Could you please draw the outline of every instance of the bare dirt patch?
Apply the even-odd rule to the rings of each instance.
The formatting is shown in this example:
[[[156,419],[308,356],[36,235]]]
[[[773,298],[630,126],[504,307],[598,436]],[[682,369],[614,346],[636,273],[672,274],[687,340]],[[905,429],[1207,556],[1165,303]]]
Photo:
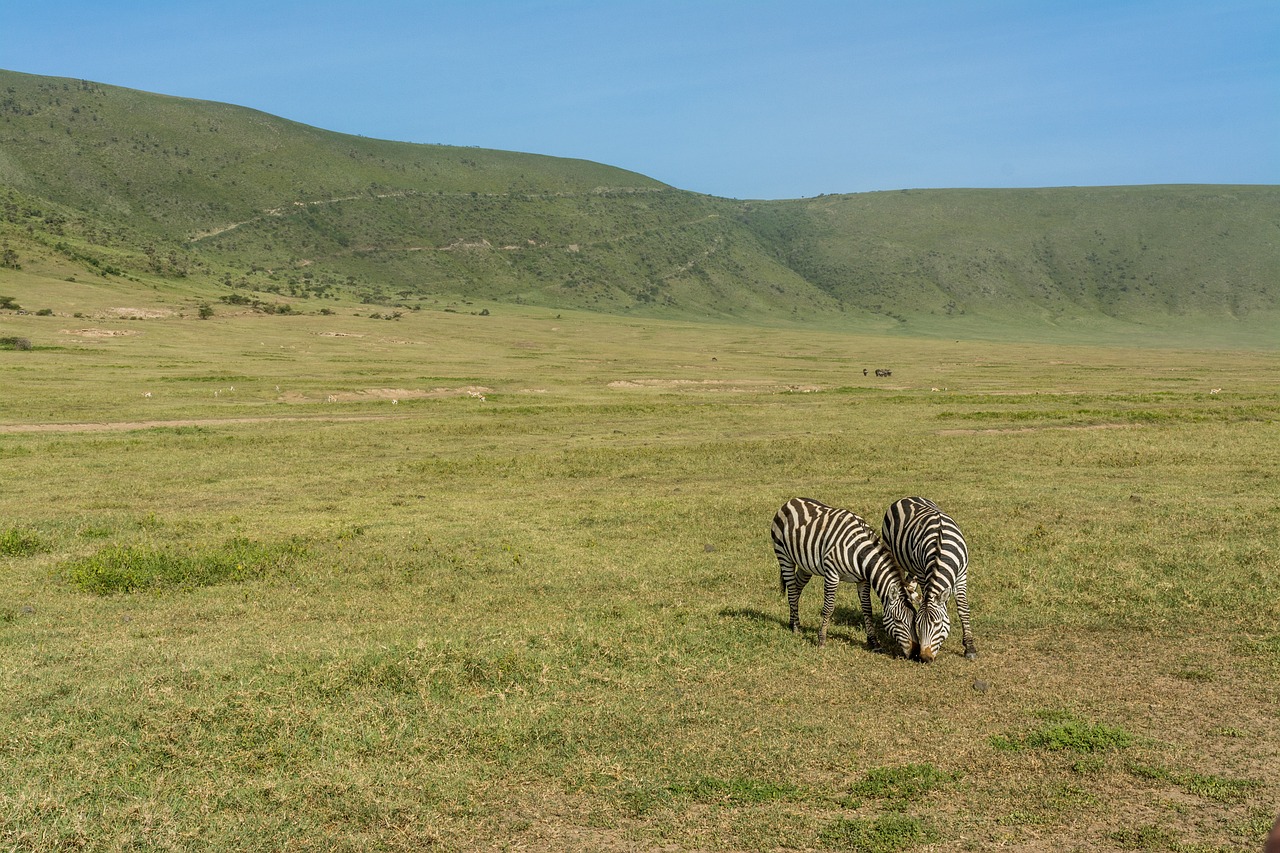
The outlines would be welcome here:
[[[347,391],[338,391],[321,396],[311,395],[301,392],[287,392],[279,398],[285,403],[314,403],[320,401],[331,403],[358,402],[374,400],[382,400],[397,401],[417,399],[434,399],[450,397],[466,396],[481,398],[493,392],[491,388],[484,386],[473,385],[454,388],[410,389],[376,388]]]
[[[73,335],[88,338],[98,338],[121,337],[130,336],[140,334],[138,330],[113,330],[90,328],[82,329],[66,329],[60,330],[61,334]]]
[[[1110,424],[1076,425],[1056,425],[982,429],[974,428],[959,428],[938,430],[935,434],[948,436],[961,435],[996,434],[1011,434],[1026,433],[1055,430],[1060,431],[1082,431],[1136,428],[1142,425],[1134,424],[1111,423]]]
[[[337,393],[330,395],[337,402],[348,402],[375,399],[402,400],[413,399],[429,399],[456,396],[478,396],[492,393],[492,389],[482,386],[466,386],[457,388],[407,389],[399,389],[379,388]]]
[[[169,309],[157,309],[153,308],[147,309],[128,307],[117,307],[106,310],[106,314],[126,319],[161,319],[175,316],[176,312]]]
[[[632,389],[647,388],[715,390],[735,392],[764,391],[781,391],[811,393],[822,390],[819,386],[805,385],[785,385],[759,380],[679,379],[630,379],[609,382],[607,387],[619,389]]]

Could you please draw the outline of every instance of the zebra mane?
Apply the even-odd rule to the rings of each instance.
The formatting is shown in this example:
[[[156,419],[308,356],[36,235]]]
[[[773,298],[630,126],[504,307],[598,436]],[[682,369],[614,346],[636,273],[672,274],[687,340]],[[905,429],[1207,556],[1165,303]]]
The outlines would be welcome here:
[[[934,549],[931,560],[926,564],[926,575],[921,603],[922,607],[927,607],[930,601],[935,579],[939,572],[939,565],[942,561],[943,551],[943,512],[934,502],[928,501],[935,522]]]

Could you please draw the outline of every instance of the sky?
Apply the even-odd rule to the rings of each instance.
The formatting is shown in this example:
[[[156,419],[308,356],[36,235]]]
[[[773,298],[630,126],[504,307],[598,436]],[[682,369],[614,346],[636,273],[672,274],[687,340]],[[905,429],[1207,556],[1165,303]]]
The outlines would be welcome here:
[[[730,198],[772,199],[911,188],[1082,186],[1175,183],[1280,184],[1280,3],[1272,0],[556,0],[187,1],[183,0],[0,0],[0,68],[247,106],[320,128],[381,139],[491,148],[593,160],[644,174],[679,188]]]

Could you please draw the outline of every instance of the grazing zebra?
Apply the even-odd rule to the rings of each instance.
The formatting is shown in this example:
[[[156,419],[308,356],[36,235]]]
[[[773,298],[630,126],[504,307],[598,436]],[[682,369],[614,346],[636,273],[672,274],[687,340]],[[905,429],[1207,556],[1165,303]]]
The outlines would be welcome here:
[[[950,631],[947,602],[953,595],[961,622],[965,658],[977,658],[977,650],[972,637],[967,592],[968,550],[958,525],[932,501],[921,497],[908,497],[895,502],[888,510],[883,519],[882,537],[900,564],[910,572],[923,589],[922,601],[917,620],[921,659],[927,663],[935,658]]]
[[[882,603],[884,628],[908,658],[915,655],[914,609],[901,588],[899,569],[892,554],[863,519],[849,511],[828,506],[812,499],[794,498],[781,507],[772,522],[771,537],[780,568],[780,584],[789,601],[791,631],[799,632],[798,604],[801,593],[813,575],[820,575],[823,581],[824,599],[818,645],[825,645],[827,626],[834,611],[836,590],[842,580],[857,583],[868,648],[878,652],[879,644],[874,633],[870,592],[873,586]]]

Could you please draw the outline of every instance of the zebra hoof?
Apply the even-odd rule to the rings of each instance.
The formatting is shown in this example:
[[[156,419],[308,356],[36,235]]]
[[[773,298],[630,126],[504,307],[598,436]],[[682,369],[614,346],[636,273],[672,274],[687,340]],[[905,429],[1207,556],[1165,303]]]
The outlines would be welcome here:
[[[969,647],[965,649],[964,657],[969,660],[973,660],[978,657],[978,653],[975,647]]]

